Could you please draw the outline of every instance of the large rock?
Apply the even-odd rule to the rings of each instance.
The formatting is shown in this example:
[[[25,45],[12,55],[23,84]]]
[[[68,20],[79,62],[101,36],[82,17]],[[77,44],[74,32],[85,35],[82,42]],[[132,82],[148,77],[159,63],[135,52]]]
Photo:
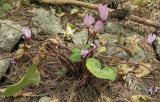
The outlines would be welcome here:
[[[105,32],[106,32],[110,34],[117,34],[121,33],[126,36],[128,37],[132,35],[130,34],[139,34],[137,35],[141,34],[144,34],[144,32],[142,32],[139,28],[138,30],[139,26],[138,28],[131,26],[133,25],[122,24],[122,21],[120,25],[120,23],[114,23],[108,22],[107,25],[106,24],[104,28]]]
[[[0,51],[6,51],[11,52],[14,47],[20,39],[22,34],[21,35],[21,31],[22,27],[18,24],[14,22],[7,20],[0,20]]]
[[[130,59],[131,62],[141,62],[149,60],[147,58],[147,53],[149,57],[149,55],[147,51],[146,50],[148,49],[144,49],[141,43],[143,41],[144,41],[143,44],[145,44],[146,43],[141,36],[137,35],[133,35],[131,36],[126,38],[125,41],[126,44],[125,47],[126,48],[129,50],[132,55],[132,57]]]
[[[118,42],[117,35],[113,34],[111,34],[105,33],[107,34],[103,34],[99,36],[100,40],[100,43],[105,44],[103,45],[107,44],[108,46],[107,45],[107,50],[106,54],[112,56],[113,54],[116,58],[117,57],[124,59],[127,59],[129,56],[127,52],[123,50],[122,50],[118,47],[114,46],[111,45],[117,45],[118,46]],[[114,54],[115,53],[117,54]]]
[[[129,57],[129,60],[136,62],[142,61],[147,59],[146,58],[145,52],[138,43],[141,42],[141,38],[140,40],[139,36],[137,36],[123,37],[122,36],[121,41],[122,39],[121,44],[117,44],[118,42],[117,35],[113,34],[109,34],[108,33],[100,35],[100,43],[105,44],[107,43],[108,47],[107,48],[107,55],[111,55],[111,56],[115,55],[114,56],[119,58],[119,57],[123,59],[128,59]],[[133,56],[131,57],[129,56],[130,52]],[[125,47],[124,45],[125,42]],[[125,50],[126,49],[128,50]]]
[[[104,29],[105,29],[105,32],[112,34],[117,34],[123,31],[124,30],[122,25],[118,24],[116,24],[108,22]]]
[[[52,14],[50,14],[50,12],[46,10],[42,9],[38,9],[37,11],[36,9],[35,15],[32,19],[33,26],[35,26],[35,28],[32,28],[32,30],[34,33],[35,34],[36,34],[42,31],[44,32],[46,31],[54,34],[57,33],[64,33],[64,31],[62,27],[60,18],[59,18]],[[37,32],[36,30],[37,28]]]
[[[10,59],[3,59],[5,60],[0,60],[0,80],[2,77],[6,72],[10,65]],[[1,56],[0,56],[1,59],[3,57]]]
[[[82,31],[75,33],[74,38],[73,36],[73,40],[74,44],[79,45],[81,45],[86,44],[88,36],[88,32],[86,30],[82,30]]]

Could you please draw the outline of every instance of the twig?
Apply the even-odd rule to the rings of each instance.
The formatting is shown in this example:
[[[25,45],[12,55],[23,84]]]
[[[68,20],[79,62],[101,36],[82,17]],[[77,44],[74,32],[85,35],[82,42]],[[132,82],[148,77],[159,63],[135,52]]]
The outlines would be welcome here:
[[[97,10],[98,9],[98,5],[89,3],[76,0],[42,0],[39,2],[55,5],[60,5],[71,4],[75,5],[89,8]],[[134,15],[130,15],[129,20],[139,23],[150,26],[157,28],[160,28],[160,23],[155,21],[147,20],[149,19],[141,18],[139,17]],[[110,9],[109,8],[109,13],[114,10]]]
[[[74,0],[41,0],[41,2],[49,4],[58,5],[71,4],[79,6],[81,6],[93,9],[97,9],[98,7],[98,5],[93,4],[80,1]]]

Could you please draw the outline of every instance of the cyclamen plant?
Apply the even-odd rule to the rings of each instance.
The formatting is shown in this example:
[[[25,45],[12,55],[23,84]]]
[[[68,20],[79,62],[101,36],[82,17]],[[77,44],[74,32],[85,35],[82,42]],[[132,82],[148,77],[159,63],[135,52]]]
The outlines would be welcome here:
[[[84,26],[87,30],[88,28],[88,39],[86,43],[87,44],[84,44],[82,48],[73,48],[72,51],[72,55],[70,56],[70,60],[73,62],[82,62],[83,67],[85,72],[84,73],[88,72],[87,71],[87,70],[91,73],[98,78],[112,80],[112,81],[116,80],[117,75],[113,68],[110,68],[112,67],[102,65],[98,59],[98,58],[95,57],[96,51],[99,44],[97,43],[96,38],[97,34],[101,32],[103,27],[107,24],[108,14],[108,9],[107,5],[105,5],[99,4],[98,8],[99,12],[100,19],[98,19],[95,23],[95,19],[91,14],[87,14],[84,18],[84,22],[83,20]],[[84,64],[85,62],[85,66]]]

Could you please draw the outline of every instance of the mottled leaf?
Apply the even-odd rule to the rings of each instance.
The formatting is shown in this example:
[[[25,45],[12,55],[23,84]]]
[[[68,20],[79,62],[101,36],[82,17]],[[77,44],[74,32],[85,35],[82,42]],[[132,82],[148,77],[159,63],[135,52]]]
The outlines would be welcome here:
[[[110,67],[108,66],[104,66],[106,67],[102,68],[100,61],[94,58],[88,58],[86,64],[86,65],[88,69],[92,74],[98,78],[112,80],[112,81],[116,80],[117,75],[115,71]]]

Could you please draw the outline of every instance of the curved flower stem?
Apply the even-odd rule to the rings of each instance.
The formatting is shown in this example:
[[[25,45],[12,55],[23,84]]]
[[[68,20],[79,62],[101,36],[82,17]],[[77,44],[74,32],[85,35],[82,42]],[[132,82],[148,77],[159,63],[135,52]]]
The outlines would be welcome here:
[[[88,29],[87,27],[88,35],[86,44],[88,44],[90,37],[89,27]]]

